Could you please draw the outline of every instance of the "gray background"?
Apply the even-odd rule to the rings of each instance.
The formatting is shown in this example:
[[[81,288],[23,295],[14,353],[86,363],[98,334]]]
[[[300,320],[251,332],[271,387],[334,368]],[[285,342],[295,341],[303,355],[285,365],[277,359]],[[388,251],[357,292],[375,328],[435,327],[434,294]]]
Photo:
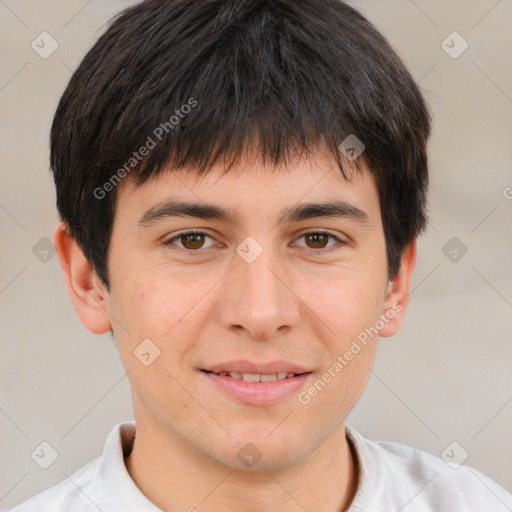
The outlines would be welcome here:
[[[399,441],[441,456],[446,447],[455,460],[468,452],[466,464],[478,469],[512,491],[512,378],[511,374],[512,306],[512,179],[511,160],[512,130],[512,1],[368,0],[355,4],[374,22],[398,51],[425,92],[434,114],[434,131],[429,148],[431,175],[429,232],[421,239],[410,307],[403,328],[394,338],[381,340],[374,369],[366,393],[347,421],[369,438]],[[48,170],[48,135],[56,104],[74,69],[101,32],[110,15],[132,2],[117,0],[26,1],[0,0],[1,39],[0,94],[1,120],[0,152],[2,173],[0,199],[1,247],[0,297],[1,316],[0,475],[0,509],[4,510],[59,481],[101,453],[107,434],[115,424],[133,417],[129,387],[111,335],[94,336],[82,326],[67,295],[57,257],[44,252],[57,220],[53,183]],[[46,471],[33,462],[31,453],[43,441],[49,442],[60,455]],[[44,30],[58,42],[58,49],[44,60],[30,46]],[[470,47],[454,59],[441,46],[451,32],[458,31]],[[451,36],[443,46],[453,53],[461,51],[463,41]]]

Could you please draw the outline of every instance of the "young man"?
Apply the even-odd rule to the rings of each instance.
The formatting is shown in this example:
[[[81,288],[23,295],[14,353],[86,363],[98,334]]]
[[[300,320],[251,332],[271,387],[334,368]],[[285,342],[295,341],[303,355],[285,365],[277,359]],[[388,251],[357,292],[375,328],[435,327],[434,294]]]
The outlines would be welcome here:
[[[113,332],[132,388],[135,420],[114,427],[101,456],[59,484],[13,509],[17,511],[302,511],[470,511],[510,510],[512,496],[481,473],[464,465],[455,470],[433,455],[397,443],[368,441],[344,420],[360,398],[369,378],[378,338],[397,333],[407,307],[417,239],[426,224],[428,110],[415,83],[385,39],[357,11],[338,0],[149,0],[120,14],[79,65],[60,101],[51,132],[51,159],[61,220],[54,237],[70,296],[83,324],[93,333]]]

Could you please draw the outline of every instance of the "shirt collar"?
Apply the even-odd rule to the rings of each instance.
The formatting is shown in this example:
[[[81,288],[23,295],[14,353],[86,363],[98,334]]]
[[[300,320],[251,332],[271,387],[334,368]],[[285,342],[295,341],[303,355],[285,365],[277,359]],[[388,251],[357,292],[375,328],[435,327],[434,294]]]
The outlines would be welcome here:
[[[128,512],[132,511],[143,512],[162,512],[162,510],[152,503],[141,491],[137,486],[126,469],[124,458],[131,450],[135,436],[135,420],[117,424],[110,433],[106,441],[97,476],[98,504],[99,508],[113,512]]]
[[[103,507],[110,512],[163,512],[142,493],[133,480],[126,468],[124,457],[130,455],[135,437],[135,421],[128,421],[114,426],[106,441],[96,480],[98,494],[99,508],[103,510]],[[346,425],[346,432],[348,440],[354,449],[356,456],[356,463],[358,467],[358,484],[355,496],[349,508],[351,512],[359,511],[366,500],[370,485],[370,476],[368,472],[368,461],[362,448],[365,440],[354,428]]]

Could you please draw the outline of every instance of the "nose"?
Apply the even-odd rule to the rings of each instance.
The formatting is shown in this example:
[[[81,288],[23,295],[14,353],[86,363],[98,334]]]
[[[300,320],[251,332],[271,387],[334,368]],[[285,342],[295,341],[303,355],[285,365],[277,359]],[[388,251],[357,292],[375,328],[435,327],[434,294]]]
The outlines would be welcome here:
[[[223,326],[229,330],[247,331],[253,339],[267,340],[283,334],[299,323],[300,319],[300,300],[294,292],[286,271],[276,263],[277,259],[267,256],[268,251],[264,251],[254,262],[248,263],[242,260],[237,261],[235,270],[229,273],[224,284],[220,306],[219,317]]]

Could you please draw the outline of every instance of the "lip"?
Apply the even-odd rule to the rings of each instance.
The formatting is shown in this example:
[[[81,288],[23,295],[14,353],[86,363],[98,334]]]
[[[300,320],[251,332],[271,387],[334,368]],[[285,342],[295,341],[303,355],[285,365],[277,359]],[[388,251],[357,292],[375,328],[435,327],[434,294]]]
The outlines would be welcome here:
[[[309,372],[287,378],[264,382],[248,382],[230,377],[204,371],[199,372],[207,379],[209,384],[214,386],[229,397],[243,404],[258,406],[270,406],[286,399],[292,396],[296,397],[300,390],[313,373]],[[247,372],[250,373],[259,373],[257,372]]]
[[[212,372],[219,373],[224,371],[231,372],[261,374],[268,374],[282,372],[300,374],[305,373],[309,373],[313,370],[307,367],[285,361],[279,361],[279,360],[263,363],[255,363],[245,360],[234,360],[213,365],[203,369]]]

